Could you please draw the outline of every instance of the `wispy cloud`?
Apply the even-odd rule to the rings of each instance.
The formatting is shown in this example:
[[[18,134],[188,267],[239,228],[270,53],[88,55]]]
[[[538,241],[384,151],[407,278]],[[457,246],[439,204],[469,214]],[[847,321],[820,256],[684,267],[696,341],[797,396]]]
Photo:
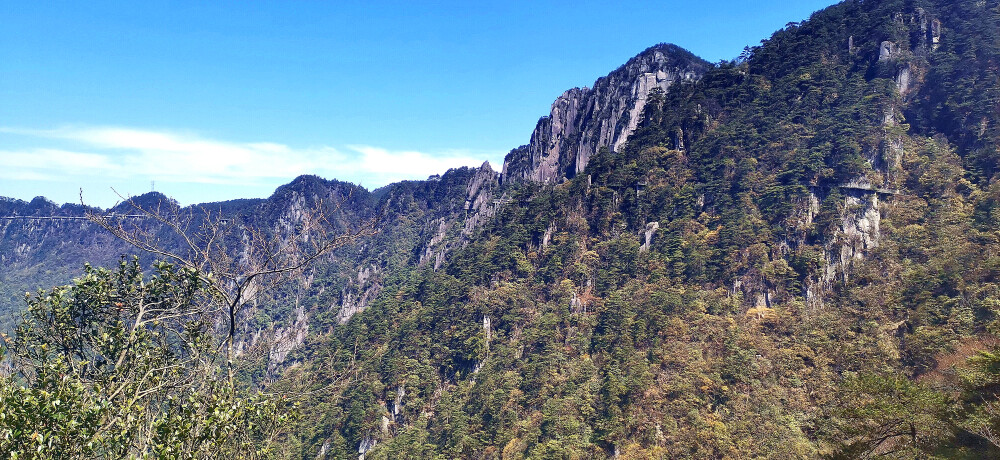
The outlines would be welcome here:
[[[235,142],[211,139],[192,134],[118,127],[70,126],[46,130],[0,127],[0,132],[33,138],[29,148],[6,149],[0,144],[0,177],[9,180],[62,180],[80,176],[154,180],[161,182],[207,184],[269,185],[290,179],[303,173],[357,182],[370,187],[405,179],[418,179],[442,172],[453,167],[479,165],[487,156],[461,151],[434,152],[398,151],[366,145],[351,145],[340,148],[325,146],[298,148],[274,142]]]
[[[486,159],[482,157],[477,158],[466,152],[456,151],[450,151],[433,154],[415,151],[394,151],[372,146],[362,145],[351,145],[346,147],[351,153],[349,161],[355,162],[354,167],[361,171],[367,171],[380,185],[406,179],[425,178],[430,175],[444,173],[447,169],[459,166],[478,166]]]

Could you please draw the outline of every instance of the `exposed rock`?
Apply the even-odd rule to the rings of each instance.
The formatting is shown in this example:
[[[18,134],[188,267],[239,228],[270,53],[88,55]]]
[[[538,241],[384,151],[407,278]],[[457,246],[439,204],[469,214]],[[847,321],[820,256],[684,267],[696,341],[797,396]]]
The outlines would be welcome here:
[[[807,282],[806,302],[822,302],[821,298],[839,277],[845,283],[849,279],[851,268],[856,262],[863,260],[870,251],[878,247],[881,239],[881,214],[879,192],[875,190],[868,190],[859,185],[855,187],[841,187],[841,192],[845,195],[841,213],[841,224],[837,232],[825,246],[824,263],[819,281],[814,282],[810,278]]]
[[[494,192],[499,183],[500,174],[493,170],[489,162],[484,162],[476,172],[468,184],[465,205],[467,216],[462,232],[463,237],[469,237],[483,223],[492,218],[496,211],[495,207],[491,206],[494,196]]]
[[[941,38],[942,32],[942,24],[939,19],[935,19],[931,21],[931,38],[932,50],[937,50],[940,45]]]
[[[360,443],[358,448],[359,460],[364,460],[367,452],[368,452],[378,444],[378,441],[367,435]]]
[[[404,397],[406,393],[404,387],[401,383],[397,388],[397,390],[392,413],[394,418],[398,418],[400,415]]]
[[[447,248],[442,243],[446,241],[447,232],[450,226],[446,220],[443,218],[438,221],[437,229],[435,233],[431,238],[429,242],[425,245],[418,262],[418,265],[422,266],[433,260],[434,262],[434,269],[437,270],[443,262]]]
[[[337,318],[338,324],[345,324],[354,315],[366,309],[369,304],[378,294],[381,290],[381,284],[378,275],[378,269],[372,265],[359,268],[356,278],[349,281],[348,285],[344,287],[341,293],[340,302]]]
[[[824,302],[822,294],[823,290],[822,284],[818,281],[811,277],[806,279],[806,290],[804,296],[806,305],[810,311],[818,311],[824,306]]]
[[[489,349],[489,345],[492,339],[492,328],[491,324],[492,324],[490,317],[484,315],[483,320],[483,326],[485,338],[486,348],[488,352]]]
[[[659,222],[651,222],[646,225],[644,233],[644,241],[640,248],[640,252],[645,252],[649,250],[653,237],[655,233],[659,228]]]
[[[490,343],[492,340],[492,322],[490,317],[484,315],[483,320],[483,325],[485,341],[485,347],[486,355],[488,356],[490,348]],[[482,360],[477,361],[473,368],[473,374],[477,374],[481,370],[485,363],[486,357],[484,356]]]
[[[272,373],[276,370],[277,366],[284,362],[288,354],[303,343],[308,333],[309,327],[308,320],[308,316],[303,305],[298,305],[295,310],[295,321],[288,326],[279,328],[275,330],[274,340],[269,353],[268,364],[268,372]]]
[[[585,168],[591,156],[603,147],[618,151],[637,127],[649,94],[655,87],[665,91],[676,82],[699,79],[709,67],[708,63],[673,45],[657,45],[646,50],[612,73],[597,80],[592,88],[574,88],[563,93],[552,105],[550,115],[539,120],[528,145],[514,150],[505,159],[502,176],[504,181],[554,183],[573,177]]]
[[[811,227],[814,219],[816,215],[820,209],[820,204],[818,196],[816,194],[814,189],[810,189],[809,193],[808,202],[807,215],[805,223],[807,227]]]
[[[235,348],[234,352],[236,356],[243,356],[248,350],[253,349],[260,339],[264,331],[258,328],[255,332],[250,333],[249,336],[241,336],[235,343]]]
[[[900,68],[895,79],[898,92],[902,95],[904,95],[909,92],[910,86],[911,71],[909,65],[906,65]]]
[[[899,46],[894,42],[886,40],[882,42],[879,48],[879,56],[878,60],[880,62],[892,59],[898,56],[899,52]]]
[[[684,137],[684,133],[681,128],[677,128],[674,133],[674,137],[673,141],[674,145],[674,149],[680,151],[685,151]]]
[[[555,231],[557,227],[553,221],[547,228],[543,235],[541,244],[542,248],[546,248],[550,244],[551,238]]]
[[[881,214],[879,208],[879,198],[878,193],[856,193],[845,196],[845,205],[843,213],[841,230],[847,241],[844,247],[849,247],[849,255],[854,258],[862,258],[863,253],[878,246],[881,235],[880,230]]]
[[[324,443],[321,447],[316,457],[316,459],[320,459],[325,458],[326,455],[329,450],[330,446],[330,441],[328,440],[324,442]]]

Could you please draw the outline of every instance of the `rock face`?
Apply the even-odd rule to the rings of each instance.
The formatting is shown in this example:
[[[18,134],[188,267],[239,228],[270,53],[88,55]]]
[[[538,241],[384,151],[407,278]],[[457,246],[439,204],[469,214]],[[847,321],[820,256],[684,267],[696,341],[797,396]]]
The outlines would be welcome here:
[[[273,341],[268,358],[268,370],[269,374],[273,374],[279,365],[284,362],[290,352],[297,348],[304,342],[309,330],[308,316],[304,305],[297,305],[294,311],[294,321],[290,324],[284,327],[279,327],[274,333]]]
[[[468,185],[465,206],[467,217],[463,231],[463,236],[470,237],[475,229],[488,219],[493,217],[496,209],[492,207],[495,189],[498,184],[498,173],[494,171],[488,162],[484,162],[476,171]]]
[[[436,190],[433,195],[437,196],[437,209],[433,217],[425,221],[416,265],[430,267],[436,270],[441,267],[450,252],[466,244],[480,226],[494,216],[499,202],[498,197],[499,174],[493,170],[488,162],[484,162],[478,169],[462,168],[449,171],[443,175]]]
[[[610,74],[597,80],[592,88],[574,88],[565,92],[553,103],[550,115],[539,120],[528,145],[512,150],[505,159],[502,175],[503,182],[524,182],[557,183],[566,178],[571,178],[584,169],[592,155],[602,147],[618,151],[637,127],[649,94],[655,88],[666,91],[677,82],[698,80],[711,65],[676,45],[662,44],[647,49]]]
[[[880,62],[895,58],[899,52],[899,47],[896,43],[887,40],[882,42],[879,49],[879,57],[878,59]]]
[[[358,271],[356,279],[351,279],[341,292],[339,307],[336,321],[340,324],[344,324],[352,317],[356,314],[366,309],[371,301],[381,292],[382,285],[377,266],[362,266]]]

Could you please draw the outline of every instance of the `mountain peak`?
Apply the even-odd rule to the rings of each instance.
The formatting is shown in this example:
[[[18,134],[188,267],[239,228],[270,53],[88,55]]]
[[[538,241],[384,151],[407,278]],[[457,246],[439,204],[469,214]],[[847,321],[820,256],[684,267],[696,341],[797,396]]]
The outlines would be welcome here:
[[[676,66],[686,66],[694,64],[709,65],[709,63],[682,47],[672,43],[660,43],[649,47],[632,58],[616,70],[624,68],[637,61],[650,60],[660,61],[665,63],[668,62]]]
[[[148,210],[154,210],[164,205],[173,206],[177,206],[177,201],[159,192],[152,191],[144,194],[128,198],[124,201],[111,208],[110,211],[119,212],[129,212],[134,211],[133,204]]]
[[[567,178],[572,178],[586,167],[590,157],[603,147],[618,151],[636,129],[648,95],[655,87],[667,92],[674,83],[699,79],[712,65],[677,45],[664,43],[649,47],[606,76],[599,78],[591,88],[573,88],[560,95],[553,104],[549,115],[540,119],[528,145],[511,151],[504,160],[502,177],[504,182],[524,182],[557,183]]]

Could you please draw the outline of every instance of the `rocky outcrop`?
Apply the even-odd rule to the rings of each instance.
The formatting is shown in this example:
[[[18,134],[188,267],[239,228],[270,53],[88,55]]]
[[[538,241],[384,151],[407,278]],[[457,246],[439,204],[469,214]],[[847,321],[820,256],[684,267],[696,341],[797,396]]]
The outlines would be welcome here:
[[[503,182],[525,182],[556,183],[574,176],[585,168],[591,156],[603,147],[618,151],[637,127],[649,93],[656,88],[666,91],[675,83],[699,79],[709,67],[708,63],[675,45],[662,44],[647,49],[610,74],[597,80],[592,88],[574,88],[563,93],[552,105],[550,115],[539,120],[528,144],[511,151],[505,159],[502,176]]]
[[[925,51],[929,48],[932,51],[937,50],[940,45],[942,30],[942,24],[940,20],[929,16],[923,8],[917,7],[911,17],[911,23],[918,23],[920,28],[920,36],[919,41],[916,45],[918,52]]]
[[[338,324],[344,324],[357,313],[364,311],[381,291],[382,285],[377,267],[373,266],[364,266],[359,268],[356,278],[349,280],[348,284],[342,289],[341,293],[337,318]]]
[[[431,262],[436,271],[444,261],[447,250],[446,239],[448,235],[448,231],[450,227],[446,219],[442,218],[437,221],[437,227],[433,234],[421,253],[418,263],[419,266],[423,266]]]
[[[279,365],[283,363],[290,352],[294,350],[304,342],[309,329],[308,315],[305,310],[305,306],[300,305],[295,308],[294,313],[295,317],[292,323],[284,327],[280,327],[275,330],[272,344],[269,352],[268,361],[268,373],[273,374]]]
[[[488,162],[484,162],[476,171],[468,184],[465,205],[465,209],[467,216],[462,233],[465,238],[471,236],[475,229],[494,215],[496,210],[493,203],[495,189],[499,183],[499,175]]]
[[[360,443],[358,448],[359,460],[364,460],[367,452],[368,452],[378,444],[378,441],[370,436],[366,436]]]
[[[640,252],[646,252],[648,251],[653,240],[654,235],[659,228],[659,222],[651,222],[646,225],[645,231],[643,233],[644,239],[642,244],[640,247]]]
[[[882,42],[879,48],[879,55],[878,59],[880,62],[890,60],[896,58],[900,52],[899,47],[896,43],[887,40]]]
[[[497,190],[499,185],[499,174],[485,161],[478,169],[462,168],[448,171],[437,184],[442,184],[431,195],[447,198],[437,203],[437,217],[428,220],[424,225],[416,263],[420,266],[430,266],[436,270],[441,267],[449,253],[455,249],[464,246],[474,235],[477,229],[494,216],[498,208]],[[453,207],[444,204],[445,201],[453,203]]]
[[[838,186],[844,198],[840,208],[840,225],[834,235],[825,243],[823,268],[817,276],[807,281],[806,300],[809,305],[822,305],[823,294],[829,291],[836,281],[848,282],[852,265],[864,260],[880,244],[882,209],[886,201],[898,193],[905,137],[899,131],[897,117],[902,110],[908,95],[915,93],[921,83],[918,75],[927,71],[919,68],[912,56],[925,56],[939,48],[942,31],[941,21],[921,8],[915,8],[911,14],[895,13],[894,20],[903,27],[909,22],[911,29],[920,31],[909,41],[896,42],[887,40],[880,43],[877,60],[886,76],[896,80],[897,97],[886,106],[881,128],[880,141],[865,151],[864,156],[871,167],[872,174],[858,176]],[[814,190],[810,192],[809,223],[818,208],[818,201]]]

